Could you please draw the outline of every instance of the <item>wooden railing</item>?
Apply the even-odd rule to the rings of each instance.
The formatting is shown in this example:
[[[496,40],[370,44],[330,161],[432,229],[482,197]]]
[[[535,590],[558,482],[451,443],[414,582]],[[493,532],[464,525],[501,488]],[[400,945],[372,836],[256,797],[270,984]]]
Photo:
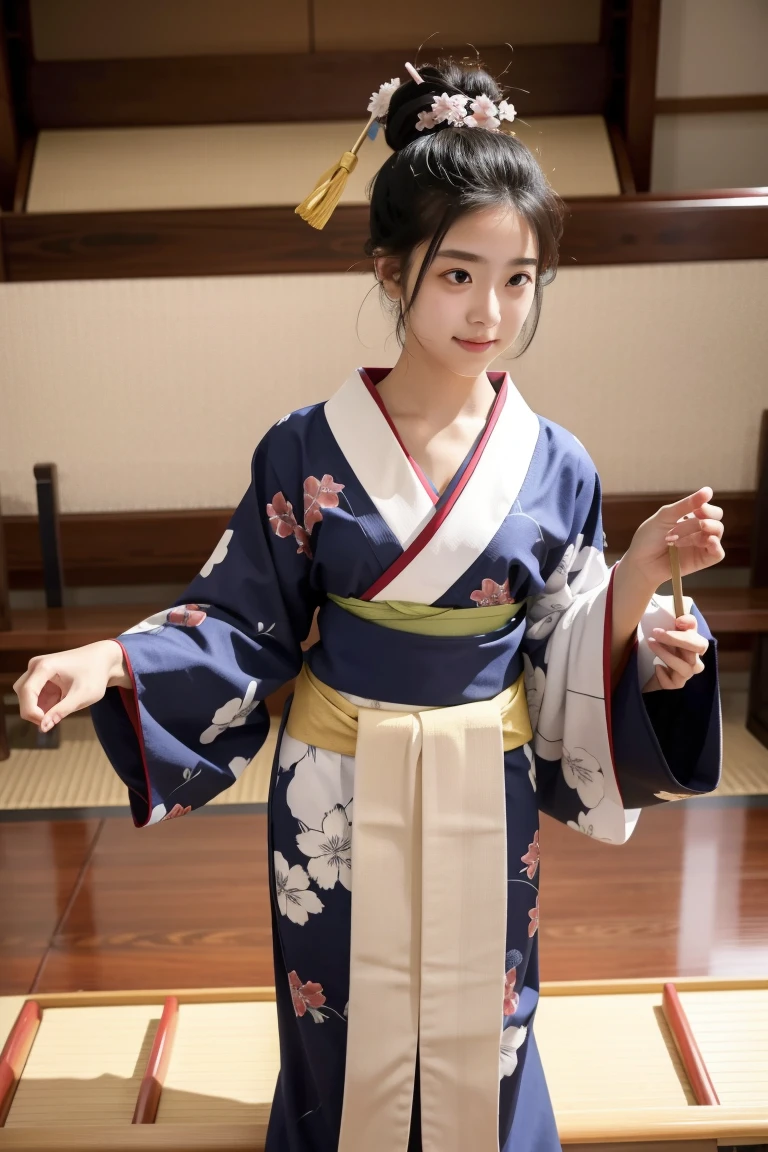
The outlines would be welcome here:
[[[341,205],[322,232],[309,228],[295,213],[292,206],[273,206],[52,213],[11,213],[0,216],[0,278],[11,282],[151,277],[345,272],[372,273],[372,264],[362,249],[368,233],[368,206]],[[642,194],[568,200],[560,260],[561,268],[623,264],[760,259],[768,259],[768,190],[751,189],[669,196]]]

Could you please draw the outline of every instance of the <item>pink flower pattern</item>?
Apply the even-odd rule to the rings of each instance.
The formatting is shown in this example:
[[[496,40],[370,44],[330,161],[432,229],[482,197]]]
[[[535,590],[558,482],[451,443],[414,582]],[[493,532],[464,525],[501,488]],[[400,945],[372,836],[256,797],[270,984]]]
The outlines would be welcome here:
[[[513,949],[506,954],[506,963],[510,966],[505,975],[505,981],[503,1005],[503,1012],[505,1016],[511,1016],[516,1012],[520,1001],[520,996],[514,989],[517,977],[517,968],[522,962],[524,956],[517,950]]]
[[[470,598],[474,602],[480,607],[485,607],[495,605],[512,604],[515,602],[510,595],[508,578],[501,586],[491,579],[483,579],[481,588],[472,592]]]
[[[516,968],[512,968],[505,974],[505,982],[503,1010],[505,1016],[511,1016],[516,1012],[519,1005],[520,996],[514,989],[514,985],[516,980]]]
[[[308,1008],[318,1008],[326,1002],[320,983],[312,982],[303,983],[295,970],[289,973],[289,981],[294,1008],[297,1016],[302,1018],[306,1013]]]
[[[187,604],[189,605],[180,606],[173,608],[169,613],[167,623],[187,627],[199,627],[206,618],[207,614],[196,604]]]
[[[299,545],[297,552],[312,559],[310,537],[315,525],[323,520],[323,508],[337,507],[339,503],[338,493],[344,489],[344,485],[336,483],[331,475],[325,473],[321,479],[311,476],[306,478],[303,485],[304,521],[303,525],[299,524],[293,511],[293,507],[282,492],[275,493],[272,502],[267,504],[267,512],[271,525],[277,536],[282,538],[295,537]]]
[[[531,919],[531,922],[528,927],[528,932],[529,938],[533,937],[538,929],[539,925],[539,898],[537,895],[535,908],[529,910],[528,914]]]
[[[272,503],[267,503],[267,513],[273,529],[278,537],[285,538],[292,536],[298,526],[293,510],[292,504],[287,500],[282,492],[278,492],[273,497]]]
[[[312,475],[304,481],[304,525],[307,531],[311,534],[314,525],[323,519],[321,508],[337,507],[339,503],[338,494],[343,490],[344,485],[335,483],[331,475],[325,474],[320,481]]]
[[[520,858],[523,863],[527,865],[527,868],[520,871],[526,871],[528,879],[534,879],[537,870],[540,858],[539,832],[538,828],[534,834],[533,842],[529,844],[528,852]]]

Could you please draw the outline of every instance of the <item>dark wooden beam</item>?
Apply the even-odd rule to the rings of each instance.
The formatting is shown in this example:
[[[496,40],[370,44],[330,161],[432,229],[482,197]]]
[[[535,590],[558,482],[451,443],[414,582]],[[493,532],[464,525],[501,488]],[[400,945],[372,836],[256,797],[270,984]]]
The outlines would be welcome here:
[[[0,5],[0,211],[11,211],[13,207],[19,152],[19,144],[14,110],[13,95],[2,2]]]
[[[560,262],[561,269],[575,265],[603,265],[753,259],[760,252],[768,258],[768,195],[747,191],[744,195],[683,193],[678,197],[646,195],[569,200]]]
[[[178,58],[43,62],[29,61],[26,85],[32,122],[36,130],[66,128],[358,119],[364,124],[369,95],[380,79],[403,75],[403,49],[368,51],[334,51]],[[518,47],[503,82],[528,91],[512,93],[522,115],[603,113],[609,85],[607,49],[603,45],[575,44]],[[490,71],[499,75],[510,62],[509,47],[493,45],[479,48],[481,59]],[[466,45],[428,54],[430,60],[444,54],[459,58],[467,55]]]
[[[655,110],[660,8],[661,0],[630,0],[629,5],[626,47],[626,79],[624,117],[624,137],[631,166],[638,191],[647,191],[650,187],[652,145]]]
[[[292,206],[107,212],[13,214],[0,217],[0,234],[8,281],[33,281],[205,275],[316,273],[372,270],[363,248],[368,232],[368,207],[340,205],[323,231],[313,230],[296,215]],[[647,195],[574,199],[568,202],[560,267],[600,265],[768,258],[768,195],[755,190],[683,194],[677,197]]]
[[[106,586],[169,583],[183,587],[202,566],[225,529],[233,512],[231,508],[141,512],[73,513],[61,515],[61,547],[67,586]],[[36,516],[6,516],[5,521],[9,583],[13,589],[42,588],[43,575]],[[677,498],[675,494],[658,493],[633,495],[605,495],[603,499],[603,521],[610,553],[620,554],[627,550],[637,526],[655,512],[661,504]],[[717,492],[717,501],[723,508],[728,530],[724,566],[743,567],[750,565],[755,492]]]

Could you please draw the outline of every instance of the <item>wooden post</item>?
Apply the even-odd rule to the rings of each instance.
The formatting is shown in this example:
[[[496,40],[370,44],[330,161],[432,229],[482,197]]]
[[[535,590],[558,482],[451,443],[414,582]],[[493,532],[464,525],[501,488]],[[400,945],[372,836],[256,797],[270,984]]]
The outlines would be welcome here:
[[[39,464],[34,466],[37,489],[38,516],[46,605],[48,609],[62,609],[64,585],[61,552],[57,473],[56,464]],[[48,733],[37,731],[36,748],[57,749],[60,745],[60,725],[55,725]]]
[[[2,512],[2,504],[0,500],[0,631],[9,631],[11,626],[10,611],[10,599],[7,560]],[[0,689],[0,761],[8,759],[10,753],[4,706],[2,689]]]
[[[10,597],[8,571],[4,527],[2,512],[2,502],[0,497],[0,630],[9,631],[11,626],[10,611]]]
[[[644,192],[650,190],[652,144],[655,113],[656,85],[661,0],[630,0],[626,33],[626,65],[624,123],[624,139],[637,191]]]
[[[63,608],[63,589],[64,585],[61,556],[57,471],[55,464],[38,464],[33,467],[36,481],[40,542],[43,566],[43,575],[47,608]]]
[[[758,451],[758,469],[753,527],[752,563],[750,584],[752,588],[768,588],[768,410],[763,410]],[[760,634],[754,637],[747,710],[747,729],[768,748],[768,635]]]
[[[14,111],[3,8],[0,3],[0,211],[11,211],[13,207],[19,152],[18,137]]]

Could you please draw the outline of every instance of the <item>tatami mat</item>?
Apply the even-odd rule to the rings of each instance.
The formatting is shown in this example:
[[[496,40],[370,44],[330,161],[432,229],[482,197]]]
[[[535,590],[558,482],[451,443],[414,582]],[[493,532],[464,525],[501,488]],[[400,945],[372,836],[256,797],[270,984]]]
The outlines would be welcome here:
[[[336,122],[45,131],[38,136],[27,202],[27,212],[69,212],[198,208],[297,204],[307,195],[320,175],[354,142],[366,122],[364,109],[359,120]],[[561,196],[615,195],[620,190],[606,125],[602,116],[541,117],[527,124],[515,123],[517,134],[534,151],[550,181]],[[374,141],[365,141],[341,199],[344,204],[366,203],[365,186],[390,153],[380,130]]]
[[[0,763],[0,809],[41,810],[124,807],[127,803],[126,790],[106,759],[87,716],[74,715],[62,723],[60,749],[53,751],[34,748],[35,729],[18,721],[10,725],[12,744],[26,743],[28,747],[14,747],[8,760]],[[722,693],[724,729],[724,766],[722,783],[713,796],[768,795],[768,751],[744,727],[746,693],[733,691]],[[215,805],[266,803],[278,725],[275,717],[266,744],[234,785],[217,796],[211,803]]]
[[[0,809],[68,809],[122,807],[128,804],[126,788],[111,767],[96,737],[89,717],[75,715],[62,722],[60,747],[56,750],[39,750],[33,747],[14,747],[8,760],[0,763]],[[275,718],[265,745],[235,783],[212,800],[211,804],[250,804],[266,802],[279,721]],[[11,726],[11,740],[14,745],[21,730],[21,740],[32,744],[36,732],[27,724],[20,729],[18,723]]]

